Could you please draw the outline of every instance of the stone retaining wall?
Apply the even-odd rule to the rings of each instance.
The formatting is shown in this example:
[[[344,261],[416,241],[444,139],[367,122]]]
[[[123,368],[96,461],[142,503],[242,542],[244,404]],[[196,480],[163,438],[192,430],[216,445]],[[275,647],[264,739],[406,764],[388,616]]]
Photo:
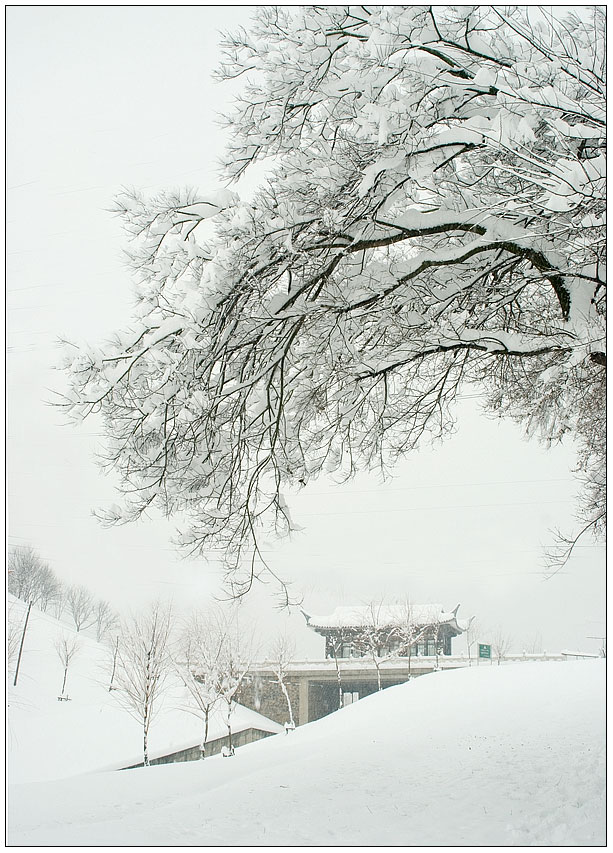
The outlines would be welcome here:
[[[238,703],[252,709],[282,725],[290,722],[289,711],[287,701],[280,686],[274,676],[255,674],[245,678],[236,697]],[[299,690],[299,679],[288,675],[285,685],[289,695],[294,721],[298,724]]]
[[[150,760],[150,765],[186,762],[202,759],[201,743],[191,747]],[[275,733],[252,728],[232,733],[232,745],[236,748],[265,738]],[[226,747],[228,740],[227,735],[207,742],[205,749],[205,758],[220,753],[225,745]],[[142,762],[122,769],[133,769],[145,766]]]

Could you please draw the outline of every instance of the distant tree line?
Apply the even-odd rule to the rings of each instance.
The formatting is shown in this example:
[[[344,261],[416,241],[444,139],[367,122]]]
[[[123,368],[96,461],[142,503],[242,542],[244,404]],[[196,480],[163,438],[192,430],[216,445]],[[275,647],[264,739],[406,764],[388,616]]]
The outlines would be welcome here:
[[[95,628],[96,640],[100,641],[116,627],[119,618],[106,601],[97,598],[83,585],[67,584],[60,580],[46,561],[45,562],[31,545],[10,548],[7,563],[7,588],[8,592],[26,603],[31,603],[43,612],[50,611],[56,618],[67,617],[73,621],[77,632],[90,628]]]

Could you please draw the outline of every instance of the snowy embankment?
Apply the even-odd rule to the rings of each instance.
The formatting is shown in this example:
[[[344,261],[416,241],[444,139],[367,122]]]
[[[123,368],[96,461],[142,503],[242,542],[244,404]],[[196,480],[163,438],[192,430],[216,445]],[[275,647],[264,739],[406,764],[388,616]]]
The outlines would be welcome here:
[[[604,742],[605,710],[604,660],[552,663],[522,663],[433,673],[370,697],[296,731],[243,747],[230,759],[216,757],[197,762],[93,774],[51,782],[14,785],[9,790],[9,844],[14,845],[155,846],[352,845],[408,846],[431,845],[603,845],[605,841]]]
[[[111,654],[107,648],[81,632],[77,635],[78,649],[68,669],[65,691],[71,701],[57,701],[62,688],[64,667],[54,646],[59,637],[75,638],[75,629],[32,607],[17,682],[13,687],[14,660],[10,666],[6,736],[8,784],[47,781],[103,770],[113,770],[142,762],[142,725],[121,705],[118,693],[108,691],[111,669]],[[198,745],[203,737],[203,723],[193,706],[189,694],[176,678],[170,677],[170,690],[161,700],[150,730],[149,754],[152,759]],[[232,715],[232,730],[236,732],[252,727],[276,733],[283,731],[283,727],[249,709],[236,705]],[[8,608],[9,625],[16,625],[21,631],[27,608],[23,602],[9,595]],[[212,713],[209,728],[209,742],[228,734],[221,708]]]

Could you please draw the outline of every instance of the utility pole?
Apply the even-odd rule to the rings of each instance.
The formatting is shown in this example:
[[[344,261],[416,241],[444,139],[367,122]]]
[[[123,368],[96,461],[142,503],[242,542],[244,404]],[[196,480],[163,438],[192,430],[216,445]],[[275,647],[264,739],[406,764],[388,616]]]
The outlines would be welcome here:
[[[113,688],[113,682],[115,674],[116,667],[116,663],[118,652],[119,636],[117,636],[116,639],[113,656],[112,670],[110,680],[109,689],[108,687],[109,693]]]
[[[17,682],[19,669],[20,665],[26,632],[31,608],[32,606],[32,600],[28,604],[28,605],[20,646],[16,665],[14,681],[12,686],[16,686]]]

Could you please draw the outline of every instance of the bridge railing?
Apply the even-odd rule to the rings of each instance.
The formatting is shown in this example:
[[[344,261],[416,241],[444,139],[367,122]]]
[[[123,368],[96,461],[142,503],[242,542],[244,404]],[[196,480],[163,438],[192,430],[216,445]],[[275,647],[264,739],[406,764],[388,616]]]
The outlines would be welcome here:
[[[499,661],[498,657],[493,655],[491,659],[479,659],[473,656],[469,659],[467,655],[415,655],[410,658],[410,669],[416,672],[425,669],[429,670],[436,666],[442,669],[476,666],[498,665]],[[337,665],[334,659],[315,659],[295,660],[287,664],[286,670],[287,674],[309,671],[335,671]],[[568,661],[568,655],[547,652],[535,653],[520,652],[502,655],[500,659],[501,664],[525,661]],[[375,669],[375,663],[368,657],[360,658],[338,658],[338,665],[343,672]],[[399,671],[408,671],[409,659],[404,656],[378,662],[381,672]],[[275,667],[272,661],[263,660],[251,663],[250,670],[273,671]]]

